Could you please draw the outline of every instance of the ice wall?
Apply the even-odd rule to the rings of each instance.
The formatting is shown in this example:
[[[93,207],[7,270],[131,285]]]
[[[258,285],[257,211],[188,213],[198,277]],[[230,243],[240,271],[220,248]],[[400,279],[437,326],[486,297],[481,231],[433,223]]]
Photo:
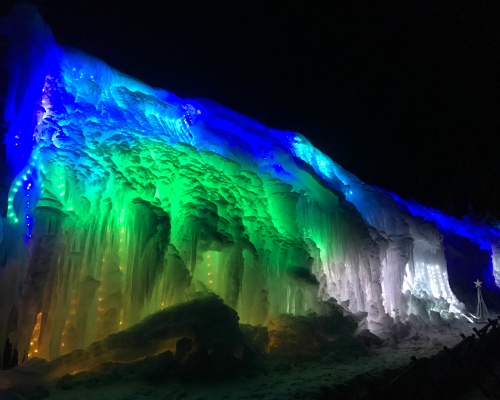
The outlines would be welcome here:
[[[425,319],[428,311],[456,312],[458,300],[449,288],[442,232],[456,229],[420,214],[396,196],[367,185],[345,171],[298,133],[272,130],[251,119],[206,100],[184,100],[126,76],[90,56],[55,45],[48,29],[27,7],[11,20],[13,33],[20,35],[15,23],[30,26],[15,50],[11,67],[22,72],[12,73],[6,120],[11,121],[6,144],[13,176],[0,249],[0,339],[19,351],[19,361],[35,356],[51,359],[87,345],[131,325],[157,310],[194,298],[198,292],[213,291],[238,312],[243,323],[265,324],[274,316],[284,313],[301,314],[323,311],[322,301],[333,297],[354,313],[364,312],[372,322],[389,313],[416,314]],[[486,246],[490,245],[498,284],[498,231],[492,227],[475,226]]]

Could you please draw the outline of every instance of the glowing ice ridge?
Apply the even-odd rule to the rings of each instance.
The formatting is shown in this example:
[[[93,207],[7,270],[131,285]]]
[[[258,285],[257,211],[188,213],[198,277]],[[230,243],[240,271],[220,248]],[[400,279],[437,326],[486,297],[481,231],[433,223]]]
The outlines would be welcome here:
[[[333,297],[354,313],[363,313],[371,324],[396,311],[403,317],[412,313],[427,321],[431,310],[447,316],[462,309],[449,284],[443,236],[449,230],[491,250],[495,277],[498,284],[500,260],[497,229],[444,217],[429,219],[433,212],[361,182],[313,146],[299,133],[274,130],[207,100],[183,100],[164,90],[156,89],[124,75],[88,55],[56,46],[43,22],[31,14],[30,30],[21,42],[33,45],[15,48],[11,68],[26,75],[12,73],[6,118],[10,123],[6,144],[13,181],[8,200],[8,209],[0,249],[0,297],[0,341],[15,343],[22,359],[37,356],[50,359],[85,346],[133,324],[157,310],[195,297],[199,292],[214,291],[236,310],[244,323],[265,324],[280,313],[302,314],[325,311],[325,301]],[[12,32],[21,33],[14,20]]]

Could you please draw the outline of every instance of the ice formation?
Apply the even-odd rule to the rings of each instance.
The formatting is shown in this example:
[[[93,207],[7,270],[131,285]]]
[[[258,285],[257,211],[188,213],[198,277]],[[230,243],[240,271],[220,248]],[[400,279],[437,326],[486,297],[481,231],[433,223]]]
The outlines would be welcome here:
[[[492,270],[486,270],[492,284],[500,282],[499,232],[496,228],[451,218],[366,184],[350,174],[297,133],[269,129],[256,121],[205,100],[182,100],[168,91],[153,88],[118,72],[97,59],[74,50],[58,47],[41,19],[26,9],[11,19],[10,87],[5,118],[10,124],[5,140],[12,180],[0,243],[0,342],[17,349],[20,361],[36,356],[50,360],[100,340],[129,326],[158,310],[188,300],[201,291],[213,291],[238,312],[241,322],[259,325],[280,314],[323,313],[322,301],[333,298],[354,313],[363,313],[374,323],[387,314],[415,315],[428,320],[428,312],[459,313],[459,302],[449,286],[447,260],[443,238],[449,233],[463,237],[491,253]]]

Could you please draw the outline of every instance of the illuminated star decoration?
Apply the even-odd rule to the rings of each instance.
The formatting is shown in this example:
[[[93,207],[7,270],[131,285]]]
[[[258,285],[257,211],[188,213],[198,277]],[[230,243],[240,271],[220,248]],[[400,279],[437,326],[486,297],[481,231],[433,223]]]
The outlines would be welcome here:
[[[482,282],[477,279],[476,282],[474,282],[476,286],[476,288],[481,288]]]

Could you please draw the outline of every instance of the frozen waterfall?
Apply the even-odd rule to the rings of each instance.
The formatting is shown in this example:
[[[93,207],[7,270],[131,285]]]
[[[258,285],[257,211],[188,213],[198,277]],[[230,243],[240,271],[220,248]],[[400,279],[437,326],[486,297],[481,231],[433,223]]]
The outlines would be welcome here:
[[[431,309],[449,317],[463,309],[449,285],[447,258],[443,237],[451,232],[491,252],[493,285],[500,282],[499,229],[449,217],[359,181],[297,133],[275,130],[209,101],[186,100],[128,77],[90,56],[57,46],[44,22],[26,8],[24,18],[29,18],[31,28],[18,29],[22,19],[10,19],[12,39],[10,89],[5,117],[10,123],[6,144],[12,181],[0,238],[0,341],[18,350],[20,362],[34,356],[51,359],[81,348],[134,324],[155,311],[196,297],[198,292],[213,291],[238,312],[241,322],[259,325],[280,314],[323,313],[323,302],[333,298],[352,313],[361,313],[374,323],[387,314],[414,315],[426,320]]]

